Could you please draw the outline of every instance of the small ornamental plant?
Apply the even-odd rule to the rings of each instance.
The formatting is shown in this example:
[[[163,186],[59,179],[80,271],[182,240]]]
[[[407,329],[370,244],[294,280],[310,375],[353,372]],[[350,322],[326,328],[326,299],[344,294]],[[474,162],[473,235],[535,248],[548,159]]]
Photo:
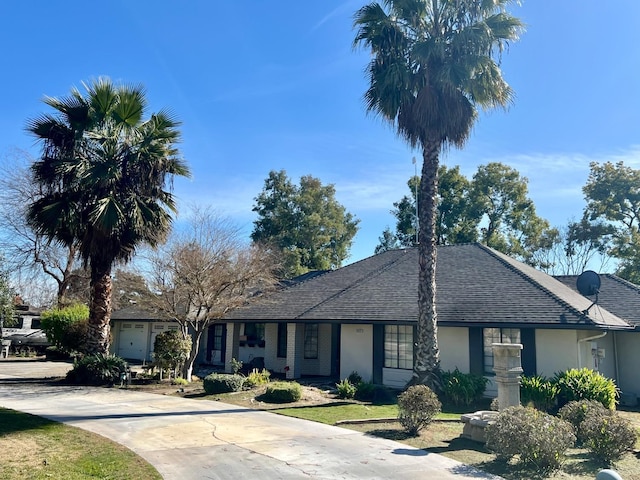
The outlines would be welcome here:
[[[420,431],[432,422],[433,418],[441,411],[441,404],[436,394],[427,385],[415,385],[410,387],[398,396],[398,420],[407,433],[413,436],[417,436]]]
[[[604,376],[598,372],[587,368],[580,369],[572,369],[556,374],[553,379],[558,387],[558,400],[560,408],[571,401],[588,400],[592,400],[600,402],[607,408],[611,410],[615,410],[619,395],[619,391],[614,381]]]
[[[352,399],[356,396],[357,387],[350,382],[347,377],[340,382],[336,384],[337,394],[338,398],[345,399]]]

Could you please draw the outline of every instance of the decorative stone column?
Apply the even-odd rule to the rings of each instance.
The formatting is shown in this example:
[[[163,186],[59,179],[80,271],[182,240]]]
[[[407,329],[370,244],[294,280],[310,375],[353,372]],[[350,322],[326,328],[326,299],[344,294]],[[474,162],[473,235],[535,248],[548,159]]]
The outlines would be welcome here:
[[[522,344],[493,343],[494,369],[496,376],[496,381],[498,388],[498,394],[499,410],[501,411],[508,407],[520,405],[520,376],[523,371],[521,364],[521,356]]]

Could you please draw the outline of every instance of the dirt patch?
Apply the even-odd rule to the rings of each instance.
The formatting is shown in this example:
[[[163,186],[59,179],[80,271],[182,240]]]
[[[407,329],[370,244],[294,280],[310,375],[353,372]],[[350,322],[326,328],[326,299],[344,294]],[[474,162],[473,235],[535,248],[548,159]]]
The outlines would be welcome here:
[[[129,387],[123,387],[132,390],[158,394],[178,396],[186,398],[201,398],[206,397],[211,400],[219,401],[249,408],[265,410],[282,408],[284,404],[272,404],[260,400],[260,396],[266,392],[266,385],[238,392],[212,395],[207,395],[200,381],[195,381],[185,386],[173,385],[169,381],[149,383],[145,384],[134,381]],[[324,405],[334,403],[339,400],[336,396],[335,391],[328,384],[324,385],[301,384],[302,388],[302,398],[293,405],[297,407]]]

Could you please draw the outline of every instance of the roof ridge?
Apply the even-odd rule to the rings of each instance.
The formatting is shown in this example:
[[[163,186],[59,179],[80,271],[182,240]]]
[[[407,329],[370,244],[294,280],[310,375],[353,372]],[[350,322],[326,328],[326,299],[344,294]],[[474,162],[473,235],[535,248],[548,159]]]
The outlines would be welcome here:
[[[580,317],[586,318],[592,323],[596,325],[600,324],[582,311],[578,309],[546,287],[537,281],[529,275],[502,257],[503,254],[481,243],[476,243],[480,248],[495,258],[503,264],[509,269],[531,284],[539,290],[547,294],[561,305],[577,314]],[[505,255],[505,257],[523,264],[528,267],[533,268],[532,267]],[[549,275],[549,276],[560,284],[564,286],[560,281]],[[536,270],[538,272],[544,274],[544,272]]]
[[[346,287],[331,295],[300,313],[294,318],[300,318],[312,311],[318,308],[329,301],[334,299],[342,295],[346,292],[360,285],[366,280],[379,275],[384,271],[390,268],[400,262],[410,257],[407,253],[410,249],[404,248],[402,249],[397,249],[389,250],[383,253],[392,252],[402,252],[402,255],[399,255],[390,261],[361,277],[357,280],[351,283]],[[360,260],[362,262],[367,259]],[[355,262],[353,266],[359,262]]]
[[[637,285],[633,283],[614,274],[606,273],[608,274],[601,274],[608,277],[612,280],[625,286],[630,289],[640,293],[640,286]]]

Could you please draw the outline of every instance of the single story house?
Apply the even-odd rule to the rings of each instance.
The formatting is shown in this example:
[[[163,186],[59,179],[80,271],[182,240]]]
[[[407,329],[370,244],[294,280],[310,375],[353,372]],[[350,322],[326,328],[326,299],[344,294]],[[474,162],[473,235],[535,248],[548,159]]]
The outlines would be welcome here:
[[[557,279],[483,245],[467,244],[438,247],[437,284],[438,339],[442,369],[482,374],[492,378],[493,358],[491,344],[497,342],[521,343],[524,374],[550,376],[569,368],[591,367],[616,380],[621,389],[636,399],[640,388],[640,375],[637,371],[640,348],[638,286],[622,297],[607,299],[607,275],[597,303],[577,292],[572,279]],[[330,376],[345,378],[355,370],[367,381],[402,388],[411,377],[414,358],[414,341],[418,310],[418,251],[411,248],[384,252],[336,270],[311,275],[229,313],[222,321],[213,325],[203,346],[202,362],[209,360],[230,372],[232,358],[247,362],[257,358],[268,368],[292,378],[304,376]],[[616,304],[630,301],[623,307]]]
[[[604,336],[598,342],[615,354],[614,377],[623,392],[627,392],[631,397],[636,396],[640,393],[640,372],[638,368],[640,364],[640,287],[613,274],[603,274],[599,276],[601,282],[597,299],[597,303],[593,308],[603,308],[628,322],[634,327],[634,331],[616,332],[611,332],[608,337]],[[555,278],[572,289],[577,290],[577,276],[556,276]]]
[[[158,314],[151,314],[147,311],[133,305],[112,312],[111,319],[111,352],[119,357],[144,363],[152,361],[153,357],[155,337],[160,333],[170,330],[179,330],[179,325],[175,322],[164,318]]]

